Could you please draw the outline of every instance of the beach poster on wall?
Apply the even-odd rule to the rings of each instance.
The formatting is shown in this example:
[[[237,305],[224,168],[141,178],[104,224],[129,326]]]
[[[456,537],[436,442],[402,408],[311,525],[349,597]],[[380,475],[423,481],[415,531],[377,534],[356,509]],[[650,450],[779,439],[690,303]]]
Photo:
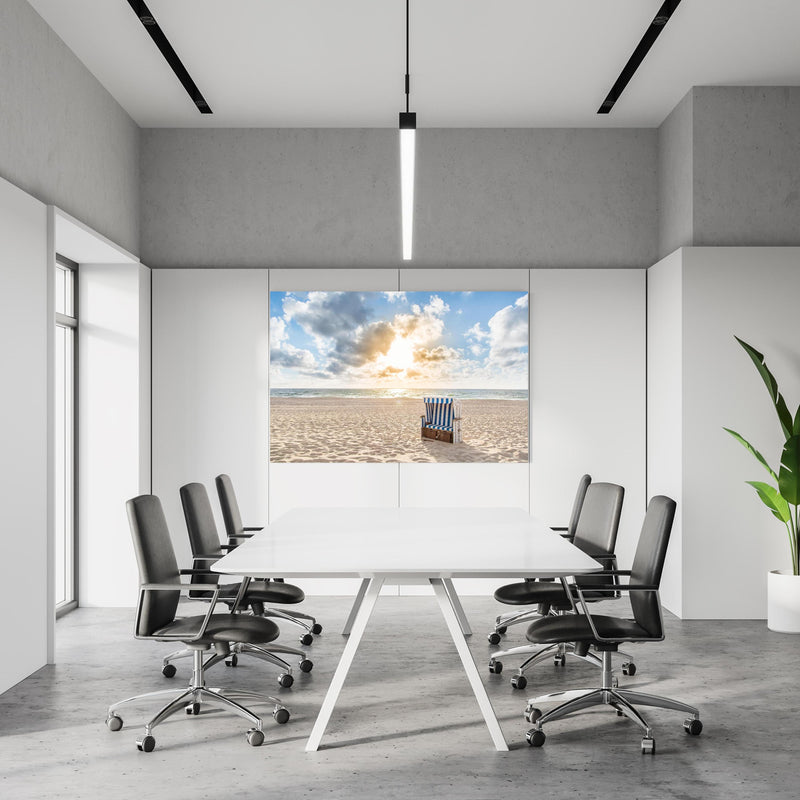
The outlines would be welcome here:
[[[528,293],[516,291],[404,292],[283,291],[270,293],[270,462],[529,462],[528,411]]]

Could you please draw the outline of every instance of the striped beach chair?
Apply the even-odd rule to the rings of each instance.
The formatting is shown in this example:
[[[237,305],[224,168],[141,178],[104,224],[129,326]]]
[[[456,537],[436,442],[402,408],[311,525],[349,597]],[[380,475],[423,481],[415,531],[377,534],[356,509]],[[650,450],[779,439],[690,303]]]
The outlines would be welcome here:
[[[461,422],[461,401],[453,398],[427,397],[423,399],[425,407],[425,414],[421,416],[421,437],[452,443],[462,443]]]

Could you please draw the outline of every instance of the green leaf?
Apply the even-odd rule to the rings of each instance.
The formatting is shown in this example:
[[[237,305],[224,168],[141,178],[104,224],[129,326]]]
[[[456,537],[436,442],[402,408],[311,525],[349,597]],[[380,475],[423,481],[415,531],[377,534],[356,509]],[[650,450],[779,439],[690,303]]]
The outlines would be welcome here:
[[[800,503],[800,436],[794,435],[787,439],[783,449],[778,479],[778,485],[781,495],[790,504],[796,506]]]
[[[793,435],[800,435],[800,407],[799,405],[796,413],[795,413],[793,425],[793,432],[792,430]]]
[[[723,428],[745,447],[765,468],[773,479],[778,483],[778,476],[769,465],[764,457],[748,442],[740,435],[736,432],[727,428]]]
[[[778,383],[766,365],[764,356],[754,348],[739,338],[734,337],[748,354],[753,362],[767,387],[776,410],[785,438],[788,438],[793,435],[793,420],[784,399],[778,389]]]
[[[774,516],[784,523],[788,522],[790,518],[790,512],[788,503],[781,495],[776,488],[768,484],[757,481],[747,481],[747,483],[755,488],[762,502],[770,509]]]

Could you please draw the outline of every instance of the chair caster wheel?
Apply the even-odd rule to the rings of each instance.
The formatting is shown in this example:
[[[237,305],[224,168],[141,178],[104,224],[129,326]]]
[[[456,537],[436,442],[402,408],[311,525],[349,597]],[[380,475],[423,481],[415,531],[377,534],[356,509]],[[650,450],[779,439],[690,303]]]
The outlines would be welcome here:
[[[622,664],[622,670],[623,674],[628,676],[632,676],[636,674],[636,665],[632,662],[626,662]]]
[[[234,653],[230,658],[225,660],[226,666],[233,667],[237,667],[238,663],[238,655]]]
[[[172,664],[165,664],[162,668],[162,675],[167,678],[172,678],[176,675],[177,671],[176,667]]]
[[[251,729],[247,731],[246,738],[249,745],[255,747],[261,746],[263,743],[265,738],[263,732],[257,729]]]
[[[566,666],[566,656],[563,654],[559,654],[554,657],[554,665],[562,667]]]
[[[299,640],[302,645],[307,646],[313,644],[313,637],[310,633],[306,633],[301,636]]]
[[[496,629],[497,633],[501,634],[505,634],[507,631],[507,626],[502,626],[497,628]]]
[[[700,735],[703,729],[703,724],[700,719],[689,718],[684,721],[684,729],[687,734],[694,736]]]
[[[314,623],[311,628],[311,630],[312,634],[317,635],[321,634],[323,630],[323,629],[322,625],[318,623]]]
[[[283,688],[288,688],[293,685],[294,679],[292,675],[287,673],[283,673],[278,676],[278,681],[279,685]]]
[[[647,754],[655,754],[656,750],[655,744],[655,740],[651,737],[643,737],[641,744],[642,753]]]
[[[542,747],[546,740],[544,732],[540,729],[530,729],[526,734],[526,740],[531,747]]]
[[[527,687],[527,678],[523,675],[513,675],[510,681],[511,685],[515,689],[521,690]]]
[[[106,718],[106,724],[109,729],[110,730],[115,732],[121,730],[123,726],[123,719],[113,712]]]
[[[498,674],[502,673],[503,667],[503,662],[491,659],[488,666],[490,674]]]
[[[288,709],[284,707],[277,707],[273,712],[273,717],[277,724],[283,724],[287,723],[290,717],[290,713]]]
[[[299,668],[302,672],[307,673],[311,671],[313,667],[313,662],[309,659],[302,659],[299,664]]]
[[[493,645],[498,645],[501,641],[501,635],[497,632],[491,632],[487,637],[489,643]]]
[[[155,747],[155,738],[149,734],[137,740],[136,744],[138,749],[143,752],[152,752]]]
[[[523,715],[525,720],[530,723],[534,723],[542,717],[542,711],[538,708],[531,706],[527,706]]]
[[[200,704],[196,702],[188,704],[185,708],[186,715],[199,715],[200,711]]]

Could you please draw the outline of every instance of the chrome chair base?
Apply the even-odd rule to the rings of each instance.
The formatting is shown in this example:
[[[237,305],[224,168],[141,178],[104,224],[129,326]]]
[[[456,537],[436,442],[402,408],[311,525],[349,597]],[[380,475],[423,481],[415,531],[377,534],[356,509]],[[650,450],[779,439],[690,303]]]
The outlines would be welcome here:
[[[136,695],[114,703],[108,707],[106,725],[111,731],[120,731],[123,726],[123,721],[117,710],[125,704],[171,695],[172,699],[165,705],[146,723],[144,735],[137,740],[139,750],[151,752],[155,745],[155,740],[152,734],[153,729],[166,719],[182,710],[189,715],[198,715],[204,705],[219,706],[248,720],[252,726],[247,732],[247,741],[255,747],[263,743],[262,718],[238,701],[245,700],[273,705],[273,718],[280,724],[287,722],[290,717],[289,711],[277,698],[254,692],[232,688],[210,688],[205,685],[203,654],[209,649],[207,645],[200,647],[190,647],[179,655],[191,654],[193,658],[193,669],[192,678],[188,687],[176,695],[174,690],[163,690]]]
[[[310,672],[313,666],[313,662],[307,658],[307,654],[303,650],[274,642],[265,647],[244,643],[232,643],[228,651],[218,651],[204,662],[205,670],[223,661],[229,666],[237,666],[239,655],[251,655],[279,667],[282,671],[277,679],[280,686],[286,688],[293,684],[293,670],[291,664],[278,654],[298,656],[299,660],[298,665],[302,672]],[[179,659],[192,656],[192,649],[186,648],[169,654],[162,659],[162,673],[166,677],[174,677],[176,670],[172,662]]]
[[[511,679],[512,688],[523,689],[527,687],[527,679],[524,673],[531,667],[552,657],[556,665],[565,666],[567,656],[573,656],[601,668],[603,664],[602,660],[596,653],[591,650],[584,654],[577,651],[573,643],[559,643],[541,647],[534,645],[524,645],[492,653],[489,662],[489,671],[496,674],[502,672],[502,663],[499,659],[509,656],[530,656],[519,665]],[[622,672],[626,675],[634,675],[637,669],[630,654],[614,650],[614,654],[625,659],[622,665]],[[612,676],[612,683],[615,688],[618,684],[618,679]]]
[[[673,699],[631,690],[618,688],[612,684],[614,680],[611,665],[612,651],[602,651],[600,657],[603,679],[601,688],[550,693],[529,699],[523,717],[535,726],[525,734],[529,745],[537,747],[544,744],[545,738],[542,726],[547,723],[591,707],[606,705],[613,707],[619,715],[633,720],[643,731],[642,752],[655,753],[655,742],[650,724],[635,706],[654,707],[680,711],[691,716],[684,721],[684,730],[691,735],[698,735],[703,730],[698,708]],[[539,703],[560,701],[559,705],[544,714],[538,707]]]

